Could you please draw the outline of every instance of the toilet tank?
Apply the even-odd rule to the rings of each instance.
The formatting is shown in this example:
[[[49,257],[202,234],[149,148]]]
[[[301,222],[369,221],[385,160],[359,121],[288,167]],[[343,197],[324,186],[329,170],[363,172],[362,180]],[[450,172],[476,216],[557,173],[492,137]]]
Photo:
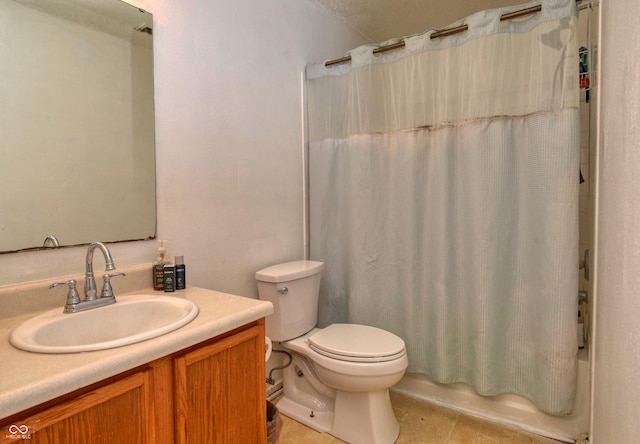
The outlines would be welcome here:
[[[258,271],[255,276],[258,288],[259,299],[272,302],[274,309],[274,313],[266,318],[266,333],[272,340],[280,342],[289,340],[305,334],[316,326],[317,321],[319,290],[322,271],[325,263],[316,261],[302,260],[275,265]]]

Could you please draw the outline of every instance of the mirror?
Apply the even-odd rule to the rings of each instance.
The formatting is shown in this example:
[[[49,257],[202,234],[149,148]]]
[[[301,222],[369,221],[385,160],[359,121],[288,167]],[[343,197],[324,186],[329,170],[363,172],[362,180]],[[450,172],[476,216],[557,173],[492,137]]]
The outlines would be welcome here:
[[[3,0],[0,4],[0,191],[0,252],[6,253],[25,249],[42,248],[47,236],[55,236],[60,246],[77,245],[98,241],[109,242],[145,239],[155,237],[156,221],[153,80],[152,15],[120,0]]]

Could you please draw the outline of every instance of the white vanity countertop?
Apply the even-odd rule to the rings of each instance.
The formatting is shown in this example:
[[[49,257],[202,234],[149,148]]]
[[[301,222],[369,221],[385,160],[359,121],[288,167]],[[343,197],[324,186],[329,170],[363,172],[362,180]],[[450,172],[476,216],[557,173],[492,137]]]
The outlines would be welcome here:
[[[8,342],[11,330],[34,315],[34,313],[0,320],[0,419],[81,388],[194,345],[266,316],[273,312],[272,303],[194,287],[189,288],[171,293],[156,292],[151,289],[135,291],[127,294],[152,294],[158,297],[177,297],[189,299],[198,305],[200,311],[197,317],[184,327],[156,338],[117,348],[91,352],[67,354],[39,354],[16,349]]]

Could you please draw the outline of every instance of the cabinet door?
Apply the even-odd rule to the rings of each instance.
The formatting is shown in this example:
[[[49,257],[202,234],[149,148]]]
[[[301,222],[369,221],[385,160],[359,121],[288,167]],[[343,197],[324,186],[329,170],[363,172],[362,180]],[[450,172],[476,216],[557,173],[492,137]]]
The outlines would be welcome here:
[[[152,371],[146,370],[132,375],[17,421],[1,431],[0,442],[22,442],[54,444],[86,443],[97,444],[111,444],[120,442],[133,443],[154,443],[153,416]]]
[[[211,344],[195,350],[175,359],[174,364],[174,398],[176,413],[176,443],[187,444],[217,443],[222,444],[259,444],[266,443],[266,409],[264,343],[264,322],[262,319],[257,325]]]

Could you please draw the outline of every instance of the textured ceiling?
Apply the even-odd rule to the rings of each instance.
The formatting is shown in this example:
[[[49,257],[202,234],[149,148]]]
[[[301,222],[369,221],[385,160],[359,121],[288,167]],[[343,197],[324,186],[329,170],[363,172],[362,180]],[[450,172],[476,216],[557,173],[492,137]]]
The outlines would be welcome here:
[[[371,42],[380,42],[422,32],[432,28],[441,29],[465,17],[481,10],[523,4],[527,0],[312,0],[328,10],[330,14],[345,20],[350,26]]]

